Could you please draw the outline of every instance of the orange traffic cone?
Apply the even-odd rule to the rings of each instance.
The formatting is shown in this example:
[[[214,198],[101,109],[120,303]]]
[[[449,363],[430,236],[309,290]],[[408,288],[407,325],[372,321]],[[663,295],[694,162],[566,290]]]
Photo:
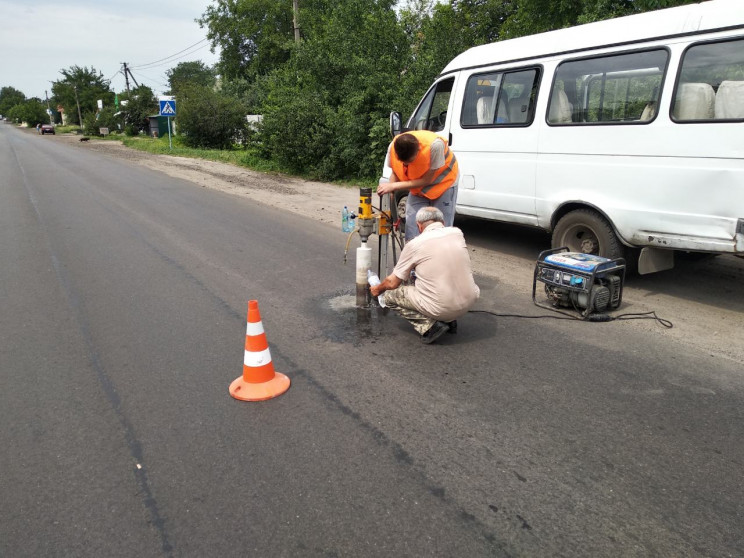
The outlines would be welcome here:
[[[261,320],[257,300],[251,300],[248,304],[248,310],[243,375],[232,382],[229,387],[229,394],[236,399],[247,401],[260,401],[269,399],[282,394],[290,388],[290,379],[283,374],[274,371],[269,349]]]

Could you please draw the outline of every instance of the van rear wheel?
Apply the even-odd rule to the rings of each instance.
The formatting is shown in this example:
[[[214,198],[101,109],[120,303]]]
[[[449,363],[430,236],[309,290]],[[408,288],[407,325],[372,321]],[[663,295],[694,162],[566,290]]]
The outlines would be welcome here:
[[[598,212],[588,209],[580,209],[569,212],[560,219],[553,230],[552,243],[552,248],[568,247],[569,251],[596,255],[607,258],[613,259],[625,257],[625,249],[609,223]]]

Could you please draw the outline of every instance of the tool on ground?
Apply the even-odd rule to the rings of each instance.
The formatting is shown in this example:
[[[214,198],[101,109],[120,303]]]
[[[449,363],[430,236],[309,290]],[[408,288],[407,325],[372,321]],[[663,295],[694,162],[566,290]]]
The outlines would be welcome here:
[[[610,259],[590,254],[569,252],[567,247],[540,252],[534,271],[532,295],[534,304],[561,313],[573,315],[558,308],[567,308],[579,313],[582,319],[601,321],[604,312],[617,309],[621,304],[626,265],[623,258]],[[536,299],[536,288],[537,282],[543,283],[550,306],[539,303]]]
[[[290,388],[290,380],[286,375],[275,372],[261,319],[257,300],[251,300],[248,304],[248,310],[243,372],[242,376],[233,381],[228,388],[231,396],[237,399],[247,401],[260,401],[270,399],[282,394]]]

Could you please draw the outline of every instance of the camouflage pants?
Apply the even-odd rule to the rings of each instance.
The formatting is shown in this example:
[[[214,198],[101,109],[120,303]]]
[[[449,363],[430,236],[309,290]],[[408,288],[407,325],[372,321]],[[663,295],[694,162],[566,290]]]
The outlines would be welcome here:
[[[436,320],[420,313],[412,303],[409,295],[415,287],[403,285],[393,290],[386,291],[384,294],[384,301],[386,306],[396,311],[404,318],[409,321],[418,333],[423,335],[435,324]]]

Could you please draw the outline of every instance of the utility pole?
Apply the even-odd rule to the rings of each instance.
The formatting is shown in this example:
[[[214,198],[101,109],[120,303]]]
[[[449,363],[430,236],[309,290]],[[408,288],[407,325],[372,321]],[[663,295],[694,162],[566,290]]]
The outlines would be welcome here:
[[[75,99],[76,101],[79,118],[79,122],[81,130],[83,129],[83,124],[80,106],[78,98],[77,90],[77,86],[75,85],[74,84]]]
[[[131,92],[130,91],[129,81],[128,74],[129,71],[126,62],[122,62],[125,80],[127,93]]]
[[[299,9],[298,5],[300,0],[293,0],[293,16],[294,38],[296,43],[300,43],[300,30],[298,20],[298,13]]]

